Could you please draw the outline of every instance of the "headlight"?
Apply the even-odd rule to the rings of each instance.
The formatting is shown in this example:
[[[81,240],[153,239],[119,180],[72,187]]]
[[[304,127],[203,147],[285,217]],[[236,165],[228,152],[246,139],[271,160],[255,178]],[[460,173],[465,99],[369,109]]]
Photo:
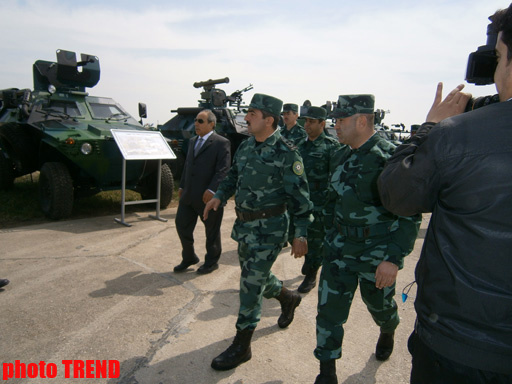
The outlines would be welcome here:
[[[48,87],[48,91],[50,94],[54,94],[56,91],[56,87],[54,85],[50,84]]]
[[[81,147],[81,151],[84,155],[88,155],[91,154],[93,149],[91,144],[89,143],[84,143]]]

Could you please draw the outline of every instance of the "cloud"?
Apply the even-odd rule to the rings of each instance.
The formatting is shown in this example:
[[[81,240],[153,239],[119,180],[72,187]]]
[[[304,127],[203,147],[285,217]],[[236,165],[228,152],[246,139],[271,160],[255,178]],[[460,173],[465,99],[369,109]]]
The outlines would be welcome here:
[[[100,83],[89,93],[116,98],[130,113],[136,113],[137,101],[147,102],[150,122],[162,123],[171,117],[170,110],[182,106],[195,106],[200,92],[191,86],[195,81],[230,77],[231,83],[221,86],[228,94],[252,83],[255,89],[245,97],[248,103],[253,92],[267,93],[300,104],[307,98],[318,105],[337,98],[340,93],[375,93],[378,107],[392,111],[385,120],[387,124],[402,122],[407,125],[421,123],[433,99],[436,83],[442,79],[450,89],[463,81],[468,54],[484,43],[488,15],[506,5],[493,1],[434,1],[413,3],[409,1],[370,1],[355,5],[337,1],[314,2],[306,1],[256,1],[243,3],[225,0],[216,2],[194,1],[105,1],[71,2],[62,0],[36,1],[6,0],[0,18],[4,30],[11,31],[12,38],[3,40],[1,87],[32,87],[32,64],[36,59],[54,60],[57,48],[92,54],[99,56],[102,71]],[[468,88],[482,94],[494,93],[494,88]]]

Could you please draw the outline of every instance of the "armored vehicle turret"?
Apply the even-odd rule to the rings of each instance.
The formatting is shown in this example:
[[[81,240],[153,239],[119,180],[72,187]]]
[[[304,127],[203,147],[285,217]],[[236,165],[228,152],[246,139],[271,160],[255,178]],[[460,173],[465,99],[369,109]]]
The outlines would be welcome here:
[[[81,53],[81,61],[77,62],[75,53],[63,50],[57,50],[57,62],[38,60],[33,65],[34,89],[5,89],[0,91],[0,189],[10,189],[16,177],[39,171],[39,195],[41,207],[46,216],[53,219],[59,219],[71,216],[74,198],[107,190],[121,189],[123,157],[111,133],[111,129],[142,131],[147,130],[123,108],[111,98],[90,96],[86,89],[94,87],[100,79],[100,67],[98,57]],[[139,191],[144,199],[154,199],[156,195],[158,161],[135,160],[127,162],[126,177],[126,188]],[[168,164],[163,164],[161,175],[161,208],[166,207],[172,199],[173,187],[173,177]],[[144,107],[139,112],[145,114]]]
[[[177,158],[177,159],[171,162],[172,172],[176,178],[180,178],[186,155],[188,148],[189,139],[196,135],[195,131],[194,120],[198,113],[204,109],[211,109],[215,114],[217,118],[217,123],[215,129],[217,133],[229,139],[231,143],[231,151],[232,156],[242,141],[249,136],[246,124],[244,120],[245,114],[242,104],[242,94],[252,89],[252,84],[243,89],[234,92],[228,96],[225,91],[216,87],[216,85],[229,83],[229,77],[226,78],[196,82],[192,85],[196,88],[203,88],[200,99],[197,107],[182,107],[170,111],[177,114],[164,124],[157,127],[168,140]]]

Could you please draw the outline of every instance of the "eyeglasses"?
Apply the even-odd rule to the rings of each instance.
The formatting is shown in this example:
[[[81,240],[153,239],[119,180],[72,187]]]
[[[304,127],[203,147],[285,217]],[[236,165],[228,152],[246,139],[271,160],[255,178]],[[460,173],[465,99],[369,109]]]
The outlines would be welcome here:
[[[203,119],[197,118],[193,120],[195,121],[193,122],[198,122],[199,124],[203,124],[205,121]]]

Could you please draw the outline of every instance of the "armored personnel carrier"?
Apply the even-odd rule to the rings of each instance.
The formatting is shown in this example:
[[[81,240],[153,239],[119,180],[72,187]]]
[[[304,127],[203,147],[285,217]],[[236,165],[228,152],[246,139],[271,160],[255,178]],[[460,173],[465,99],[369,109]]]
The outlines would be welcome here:
[[[77,62],[75,53],[57,49],[57,62],[38,60],[33,65],[34,89],[5,89],[0,91],[0,189],[8,189],[12,187],[15,178],[39,171],[39,197],[42,210],[46,216],[52,219],[61,219],[71,215],[74,199],[81,196],[94,194],[101,191],[121,189],[123,157],[110,131],[114,129],[141,131],[147,130],[112,98],[92,96],[85,89],[94,87],[100,79],[100,67],[98,57],[81,53],[81,61]],[[144,200],[156,198],[158,161],[133,160],[128,162],[126,168],[126,188],[140,192]],[[168,165],[164,163],[161,170],[161,208],[165,208],[171,201],[173,192],[173,176]],[[144,105],[139,105],[139,114],[145,115]]]
[[[196,82],[192,85],[196,88],[203,88],[200,99],[197,107],[182,107],[170,111],[177,114],[163,124],[156,127],[168,141],[177,159],[171,162],[171,166],[172,172],[175,178],[180,178],[188,149],[188,145],[189,139],[196,135],[195,131],[194,120],[198,113],[204,109],[211,109],[215,114],[217,118],[217,123],[215,129],[217,133],[229,139],[231,143],[231,151],[232,156],[242,141],[249,136],[246,123],[244,120],[245,114],[242,104],[242,94],[253,88],[252,84],[241,90],[237,90],[228,96],[225,91],[216,87],[217,84],[229,83],[229,77],[226,78]]]

